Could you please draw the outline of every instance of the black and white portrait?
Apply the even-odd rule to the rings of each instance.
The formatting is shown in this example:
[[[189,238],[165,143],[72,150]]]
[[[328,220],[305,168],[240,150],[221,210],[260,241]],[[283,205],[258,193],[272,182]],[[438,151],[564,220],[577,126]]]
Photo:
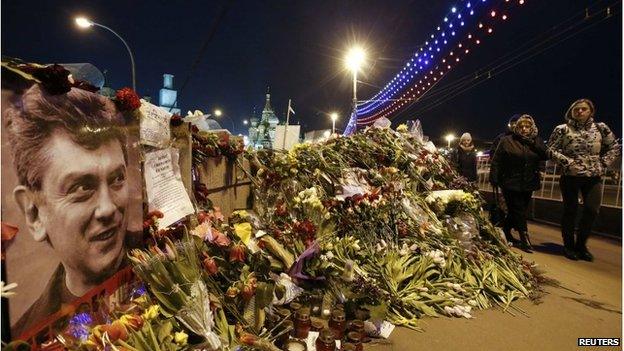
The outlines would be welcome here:
[[[3,80],[2,129],[2,221],[15,225],[20,229],[15,241],[6,254],[7,280],[18,284],[16,295],[10,302],[10,313],[13,337],[17,337],[60,309],[66,304],[95,288],[125,265],[127,246],[140,239],[141,219],[141,189],[139,160],[136,146],[137,134],[135,129],[129,128],[111,100],[99,94],[75,88],[64,94],[50,94],[39,84],[35,84],[17,93],[6,88]]]

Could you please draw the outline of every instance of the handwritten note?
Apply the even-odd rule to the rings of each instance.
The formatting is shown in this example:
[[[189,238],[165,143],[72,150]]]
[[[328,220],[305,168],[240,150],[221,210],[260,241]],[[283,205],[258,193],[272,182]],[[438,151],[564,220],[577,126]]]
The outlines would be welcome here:
[[[141,99],[140,116],[140,139],[142,144],[163,148],[168,146],[170,139],[170,122],[171,114],[165,110]]]

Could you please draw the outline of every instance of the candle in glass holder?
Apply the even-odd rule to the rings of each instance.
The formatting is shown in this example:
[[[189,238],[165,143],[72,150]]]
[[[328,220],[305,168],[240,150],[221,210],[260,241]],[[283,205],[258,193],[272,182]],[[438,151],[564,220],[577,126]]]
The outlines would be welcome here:
[[[318,337],[315,343],[316,351],[336,351],[336,343],[333,332],[330,329],[326,328],[320,332]]]
[[[347,341],[355,345],[356,347],[356,351],[363,351],[363,347],[361,339],[361,334],[358,332],[350,332],[348,333],[347,334]]]
[[[336,339],[341,339],[343,338],[346,327],[345,315],[344,311],[340,310],[336,310],[332,312],[332,316],[328,324],[334,335]]]
[[[357,349],[355,345],[351,343],[347,342],[343,343],[342,342],[341,351],[356,351]]]
[[[299,340],[294,340],[294,339],[286,342],[284,346],[283,350],[288,351],[307,351],[307,345],[303,342]]]
[[[306,309],[300,308],[295,314],[295,328],[294,337],[300,339],[306,339],[311,328],[311,322],[309,313]]]

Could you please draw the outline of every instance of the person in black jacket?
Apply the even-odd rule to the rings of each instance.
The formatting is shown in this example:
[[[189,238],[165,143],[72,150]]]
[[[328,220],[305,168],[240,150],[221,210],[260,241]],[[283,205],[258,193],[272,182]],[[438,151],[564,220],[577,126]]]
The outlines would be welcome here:
[[[459,144],[454,154],[454,163],[459,174],[472,182],[477,181],[477,175],[476,152],[470,133],[464,133],[460,138]]]
[[[518,119],[521,115],[522,114],[513,114],[508,121],[507,125],[507,129],[506,131],[501,133],[496,136],[492,143],[491,148],[489,151],[489,157],[493,157],[495,151],[502,138],[513,134],[513,130]]]
[[[538,131],[533,119],[530,115],[524,114],[519,118],[511,135],[502,138],[494,154],[490,170],[490,183],[501,188],[508,208],[508,213],[504,223],[503,230],[508,241],[514,242],[511,230],[515,228],[520,233],[520,240],[519,247],[525,251],[531,253],[532,249],[527,231],[526,213],[532,196],[532,192],[540,187],[540,161],[547,159],[546,148],[541,138],[537,135]]]

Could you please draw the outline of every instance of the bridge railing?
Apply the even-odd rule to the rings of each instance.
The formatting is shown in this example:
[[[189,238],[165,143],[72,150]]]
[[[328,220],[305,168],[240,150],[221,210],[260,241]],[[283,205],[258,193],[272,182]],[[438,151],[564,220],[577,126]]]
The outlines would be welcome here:
[[[533,198],[562,201],[559,185],[561,170],[555,162],[551,161],[547,161],[543,172],[541,172],[541,188],[537,190],[533,193]],[[621,171],[618,171],[609,176],[602,177],[602,199],[601,206],[618,208],[622,209],[622,184]],[[492,187],[489,181],[490,161],[487,155],[482,157],[478,157],[477,162],[478,186],[481,191],[492,191]]]

